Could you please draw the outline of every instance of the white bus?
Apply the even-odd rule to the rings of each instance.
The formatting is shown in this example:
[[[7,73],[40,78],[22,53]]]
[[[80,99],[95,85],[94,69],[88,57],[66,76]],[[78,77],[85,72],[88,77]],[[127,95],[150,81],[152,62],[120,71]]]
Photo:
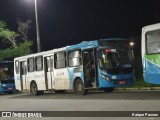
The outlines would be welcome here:
[[[107,92],[113,92],[114,87],[132,85],[134,84],[135,79],[133,63],[133,51],[130,45],[128,40],[115,38],[116,39],[108,39],[98,40],[87,42],[83,42],[79,44],[61,48],[43,52],[15,58],[14,61],[14,70],[16,89],[21,90],[29,90],[33,95],[43,94],[47,90],[53,90],[56,92],[63,92],[66,90],[74,90],[78,94],[82,94],[82,95],[86,94],[89,89],[97,88],[102,89]]]

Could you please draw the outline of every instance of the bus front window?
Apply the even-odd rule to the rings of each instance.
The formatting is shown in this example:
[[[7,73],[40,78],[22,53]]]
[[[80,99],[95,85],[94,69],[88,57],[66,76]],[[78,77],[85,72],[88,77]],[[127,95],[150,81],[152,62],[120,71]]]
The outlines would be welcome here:
[[[133,61],[132,52],[131,50],[123,49],[115,52],[115,49],[113,53],[111,48],[111,50],[109,49],[102,49],[100,50],[99,51],[99,62],[100,68],[104,69],[108,69],[121,68],[125,68],[132,67],[132,65],[131,65]]]
[[[100,50],[100,55],[99,53],[100,57],[100,67],[103,68],[114,68],[116,66],[117,62],[117,56],[118,58],[117,53],[111,52],[105,52],[105,50]]]
[[[2,61],[1,63],[0,61],[0,80],[9,80],[13,79],[13,73],[14,75],[13,70],[13,62]]]

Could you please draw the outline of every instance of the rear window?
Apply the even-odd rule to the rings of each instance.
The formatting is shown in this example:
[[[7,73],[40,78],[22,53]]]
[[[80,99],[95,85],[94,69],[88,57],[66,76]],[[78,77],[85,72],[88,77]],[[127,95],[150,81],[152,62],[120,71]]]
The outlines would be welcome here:
[[[0,83],[3,84],[8,84],[15,83],[15,81],[13,80],[1,80]]]

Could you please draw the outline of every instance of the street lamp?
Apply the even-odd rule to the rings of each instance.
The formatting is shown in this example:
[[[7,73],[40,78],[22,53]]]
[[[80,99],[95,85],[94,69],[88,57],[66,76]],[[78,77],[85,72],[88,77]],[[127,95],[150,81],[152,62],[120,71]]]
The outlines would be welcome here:
[[[38,52],[41,52],[40,36],[39,27],[38,19],[38,15],[37,4],[37,0],[33,0],[35,1],[35,13],[36,23],[36,27],[37,41],[37,46]]]

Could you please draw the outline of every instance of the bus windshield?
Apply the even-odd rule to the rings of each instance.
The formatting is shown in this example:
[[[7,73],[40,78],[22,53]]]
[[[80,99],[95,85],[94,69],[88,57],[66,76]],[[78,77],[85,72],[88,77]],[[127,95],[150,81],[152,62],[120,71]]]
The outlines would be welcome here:
[[[132,59],[132,55],[131,57],[132,52],[131,50],[127,51],[129,50],[125,50],[118,52],[105,52],[105,50],[99,50],[100,60],[100,67],[103,68],[112,68],[125,67],[123,68],[127,67],[131,67]]]
[[[0,83],[3,84],[12,84],[16,82],[13,80],[0,80]]]
[[[100,68],[104,69],[109,68],[127,68],[132,67],[133,57],[133,53],[132,49],[129,48],[129,43],[127,46],[127,42],[119,42],[113,41],[115,42],[108,42],[108,45],[106,41],[105,45],[107,46],[103,46],[104,48],[99,49],[99,62]]]
[[[7,61],[3,61],[1,62],[0,63],[0,80],[12,80],[13,78],[13,62]]]

